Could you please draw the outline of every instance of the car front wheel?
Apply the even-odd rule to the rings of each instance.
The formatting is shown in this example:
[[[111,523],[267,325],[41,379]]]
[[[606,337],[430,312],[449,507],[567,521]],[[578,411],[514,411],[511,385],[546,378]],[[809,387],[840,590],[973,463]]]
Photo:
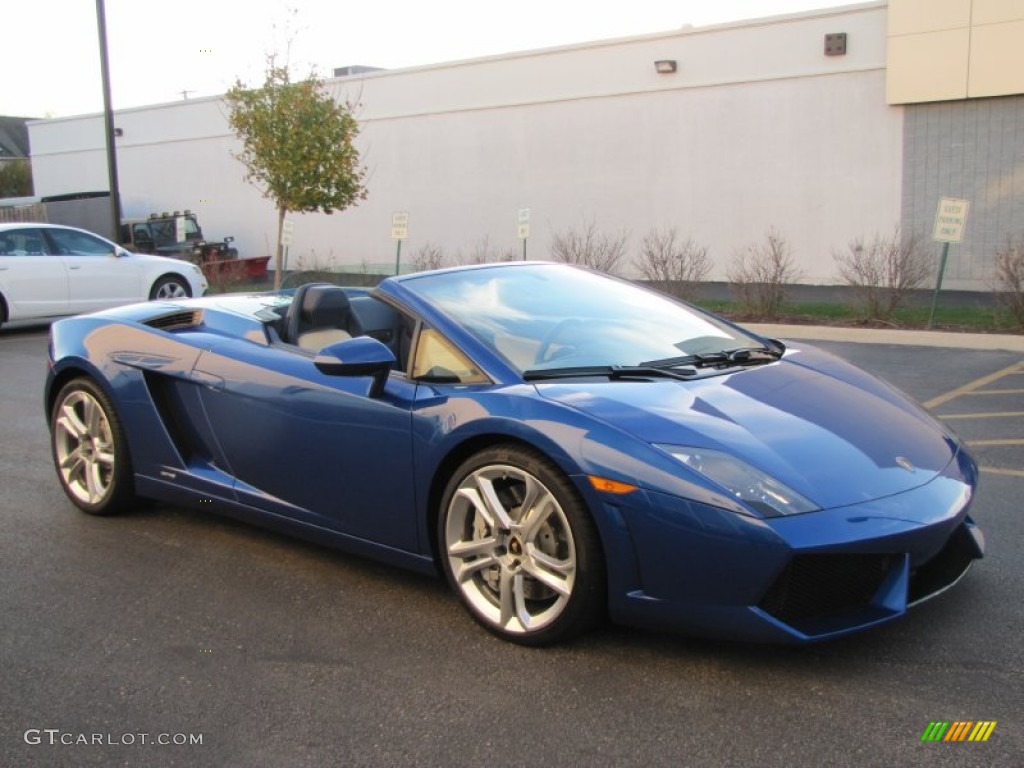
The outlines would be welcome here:
[[[191,297],[191,289],[187,282],[183,278],[176,276],[164,276],[155,282],[151,290],[150,295],[150,300],[168,300],[186,298]]]
[[[109,515],[120,511],[135,500],[131,462],[121,424],[113,407],[104,392],[90,379],[78,378],[67,383],[57,396],[51,416],[51,441],[54,464],[63,489],[74,504],[87,513],[98,515]]]
[[[516,446],[500,446],[480,452],[461,465],[446,488],[439,520],[439,539],[442,563],[447,577],[474,618],[494,634],[524,645],[545,645],[571,639],[593,626],[604,615],[606,590],[604,562],[599,539],[591,517],[569,480],[541,454]]]

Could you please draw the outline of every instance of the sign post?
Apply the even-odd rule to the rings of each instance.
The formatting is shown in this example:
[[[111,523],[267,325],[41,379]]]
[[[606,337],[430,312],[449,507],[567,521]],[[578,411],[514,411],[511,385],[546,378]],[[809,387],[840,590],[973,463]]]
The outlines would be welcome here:
[[[407,238],[408,232],[408,212],[396,212],[392,214],[391,234],[391,238],[397,241],[395,268],[395,275],[400,275],[400,260],[402,241]]]
[[[937,305],[938,298],[947,264],[949,247],[950,243],[961,243],[969,207],[969,201],[963,199],[947,198],[941,198],[938,205],[933,232],[933,240],[943,243],[939,268],[928,321],[926,328],[931,330]]]
[[[517,214],[518,232],[518,237],[522,240],[523,248],[523,260],[525,261],[527,257],[527,242],[530,232],[530,211],[529,207],[524,207],[519,209]]]

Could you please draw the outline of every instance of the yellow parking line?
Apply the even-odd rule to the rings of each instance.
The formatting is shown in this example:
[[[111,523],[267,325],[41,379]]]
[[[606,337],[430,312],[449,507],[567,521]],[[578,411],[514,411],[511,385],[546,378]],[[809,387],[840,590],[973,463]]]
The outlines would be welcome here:
[[[972,440],[966,441],[968,446],[975,447],[1004,446],[1019,446],[1024,445],[1024,439],[983,439],[981,440]]]
[[[1024,361],[1021,361],[998,371],[978,379],[941,395],[935,397],[923,403],[924,407],[931,409],[935,408],[960,396],[971,393],[1008,375],[1024,372]]]
[[[1015,411],[1013,412],[974,413],[948,414],[936,414],[936,417],[944,420],[967,419],[1007,418],[1020,417],[1024,416],[1024,411]]]
[[[1017,395],[1024,394],[1024,389],[994,389],[988,390],[974,391],[965,393],[963,394],[971,396],[994,395]]]
[[[992,474],[1016,477],[1024,477],[1024,470],[1007,469],[1001,468],[983,466],[979,468],[982,473]]]

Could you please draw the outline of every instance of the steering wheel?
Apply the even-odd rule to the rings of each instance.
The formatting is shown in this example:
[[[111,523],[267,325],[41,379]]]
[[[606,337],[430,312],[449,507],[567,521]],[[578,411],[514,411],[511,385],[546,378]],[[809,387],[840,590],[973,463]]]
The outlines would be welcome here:
[[[550,362],[552,358],[549,354],[553,344],[564,331],[574,326],[583,324],[582,320],[575,318],[568,318],[559,322],[549,331],[545,335],[541,341],[535,357],[535,363],[541,363]]]

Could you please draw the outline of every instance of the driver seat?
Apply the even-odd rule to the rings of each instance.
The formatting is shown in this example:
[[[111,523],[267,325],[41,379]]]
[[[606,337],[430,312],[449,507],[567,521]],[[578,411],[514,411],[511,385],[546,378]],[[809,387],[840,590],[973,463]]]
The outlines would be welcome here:
[[[363,334],[361,323],[353,311],[347,295],[341,287],[324,283],[311,283],[300,286],[296,291],[285,318],[285,342],[316,352],[329,345]]]

